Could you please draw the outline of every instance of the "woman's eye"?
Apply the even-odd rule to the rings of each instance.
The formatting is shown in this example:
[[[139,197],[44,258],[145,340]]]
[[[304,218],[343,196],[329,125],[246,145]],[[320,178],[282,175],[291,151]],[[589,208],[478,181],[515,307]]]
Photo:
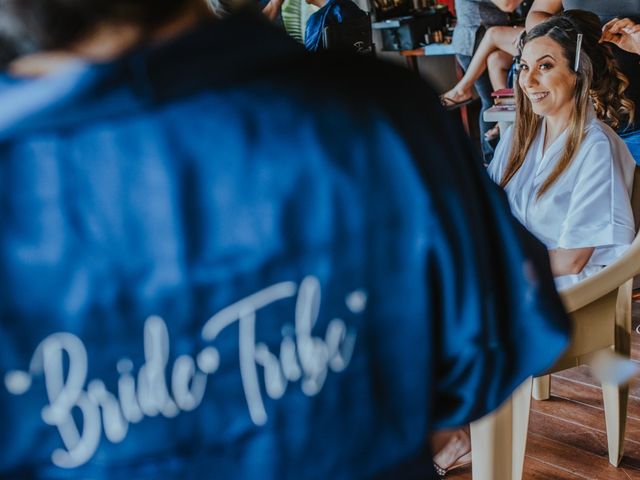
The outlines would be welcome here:
[[[518,67],[518,71],[524,71],[528,70],[528,66],[524,64],[519,64]]]
[[[549,63],[544,63],[539,66],[540,70],[547,70],[552,68],[554,66]]]

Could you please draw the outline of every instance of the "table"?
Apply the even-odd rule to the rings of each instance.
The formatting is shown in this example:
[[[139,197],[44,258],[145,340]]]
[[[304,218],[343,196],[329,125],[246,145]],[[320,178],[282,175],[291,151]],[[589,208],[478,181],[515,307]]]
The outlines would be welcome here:
[[[501,133],[505,132],[508,127],[515,121],[515,110],[504,110],[495,106],[486,110],[483,114],[483,118],[485,122],[497,122]]]
[[[425,56],[452,56],[456,54],[452,44],[435,43],[412,50],[405,50],[400,52],[402,56],[406,59],[408,65],[411,70],[418,71],[417,58]]]

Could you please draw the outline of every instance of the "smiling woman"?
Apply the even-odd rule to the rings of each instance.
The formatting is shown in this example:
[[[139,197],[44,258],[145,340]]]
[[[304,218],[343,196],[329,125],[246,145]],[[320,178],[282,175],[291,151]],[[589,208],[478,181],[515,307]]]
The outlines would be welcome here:
[[[523,41],[516,93],[517,113],[515,126],[504,134],[489,170],[490,176],[506,190],[512,210],[518,219],[547,246],[557,286],[562,288],[582,279],[609,264],[627,248],[634,236],[634,224],[630,206],[631,188],[635,163],[623,142],[603,120],[617,127],[635,113],[623,94],[628,82],[615,66],[609,48],[598,43],[600,31],[598,17],[587,12],[569,11],[533,28]],[[601,88],[603,64],[611,70],[608,81],[611,87],[604,94]],[[613,102],[610,93],[611,89],[619,93]]]
[[[519,83],[521,90],[528,98],[534,113],[547,118],[547,135],[546,142],[551,143],[568,124],[575,108],[572,100],[577,84],[577,75],[568,66],[560,45],[548,37],[540,37],[527,44],[522,53],[520,66]],[[561,64],[562,68],[554,68]],[[582,82],[583,88],[586,82]]]

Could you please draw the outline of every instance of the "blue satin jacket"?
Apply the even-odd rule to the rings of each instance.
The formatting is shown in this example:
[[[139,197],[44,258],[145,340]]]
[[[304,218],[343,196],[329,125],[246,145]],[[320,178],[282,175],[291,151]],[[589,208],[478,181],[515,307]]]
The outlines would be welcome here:
[[[171,43],[140,50],[107,65],[77,64],[45,78],[26,80],[4,78],[0,98],[0,478],[185,479],[429,478],[433,473],[426,438],[432,429],[463,424],[497,407],[524,378],[547,368],[567,344],[567,320],[553,288],[545,250],[514,221],[504,198],[474,158],[461,130],[449,122],[429,88],[409,73],[368,59],[311,54],[257,17],[243,14],[202,27]]]
[[[367,14],[362,10],[351,0],[328,0],[326,4],[320,9],[311,15],[307,21],[305,29],[305,47],[310,51],[317,51],[322,49],[322,37],[324,28],[330,25],[339,24],[364,17]]]

